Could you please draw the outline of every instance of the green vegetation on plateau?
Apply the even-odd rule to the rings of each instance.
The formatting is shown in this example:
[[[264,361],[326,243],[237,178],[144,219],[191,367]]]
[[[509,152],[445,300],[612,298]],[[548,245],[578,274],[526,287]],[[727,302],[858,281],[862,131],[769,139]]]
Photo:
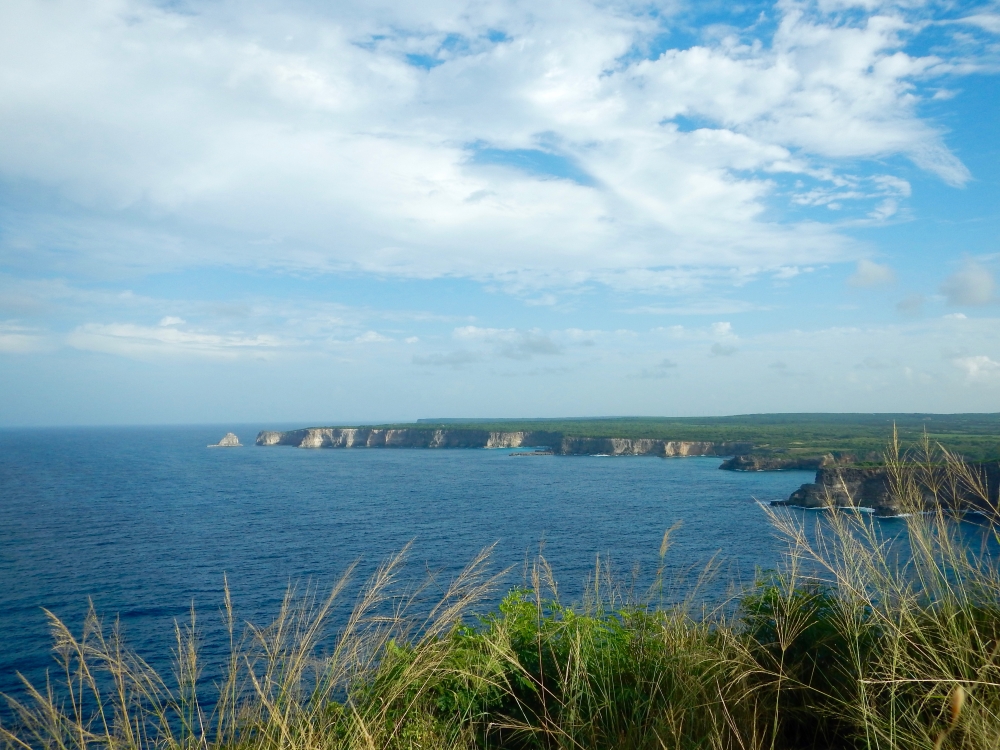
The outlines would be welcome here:
[[[798,414],[758,414],[718,417],[665,418],[657,417],[632,417],[565,419],[420,420],[415,424],[390,426],[428,429],[447,428],[480,429],[492,431],[542,431],[584,437],[644,438],[681,441],[748,442],[753,444],[755,453],[775,453],[795,457],[810,457],[830,453],[850,453],[862,460],[879,460],[893,425],[897,427],[901,441],[906,445],[919,443],[925,431],[932,443],[937,443],[972,460],[1000,460],[1000,413],[982,414],[840,414],[802,413]]]

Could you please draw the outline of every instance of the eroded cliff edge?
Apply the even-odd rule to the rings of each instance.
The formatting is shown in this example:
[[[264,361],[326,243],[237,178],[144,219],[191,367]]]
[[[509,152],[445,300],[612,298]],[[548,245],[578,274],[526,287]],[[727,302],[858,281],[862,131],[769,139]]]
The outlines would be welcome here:
[[[772,505],[810,508],[837,507],[857,507],[867,509],[881,516],[898,516],[902,510],[890,490],[890,480],[886,467],[843,467],[829,466],[817,469],[814,483],[804,484],[786,500],[772,501]],[[939,484],[946,489],[939,492],[939,497],[947,507],[961,506],[969,509],[990,510],[998,507],[998,489],[1000,485],[1000,462],[971,464],[973,471],[981,475],[987,488],[988,502],[984,503],[982,498],[962,487],[951,493],[947,489],[948,483],[943,480]],[[925,508],[932,508],[933,496],[928,487],[918,483]]]
[[[288,445],[303,448],[498,448],[545,447],[560,455],[648,455],[668,457],[681,456],[730,456],[749,452],[752,448],[751,443],[733,442],[722,443],[641,439],[567,436],[557,432],[532,431],[502,432],[467,429],[359,428],[307,428],[293,431],[260,431],[255,442],[260,446]]]

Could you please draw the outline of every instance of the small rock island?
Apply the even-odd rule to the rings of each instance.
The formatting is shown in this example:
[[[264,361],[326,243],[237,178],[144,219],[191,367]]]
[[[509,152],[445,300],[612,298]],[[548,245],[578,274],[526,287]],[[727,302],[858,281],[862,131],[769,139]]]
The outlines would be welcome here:
[[[235,433],[229,432],[216,444],[207,445],[208,448],[221,447],[243,447]]]

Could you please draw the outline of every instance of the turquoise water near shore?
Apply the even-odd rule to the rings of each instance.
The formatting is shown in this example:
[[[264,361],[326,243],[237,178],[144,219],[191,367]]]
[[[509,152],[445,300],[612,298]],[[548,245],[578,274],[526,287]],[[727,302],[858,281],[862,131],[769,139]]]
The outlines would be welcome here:
[[[249,426],[0,430],[0,692],[20,693],[18,671],[37,681],[52,663],[43,606],[78,629],[90,598],[109,621],[118,613],[129,643],[158,667],[167,667],[175,619],[186,619],[192,604],[198,609],[204,655],[209,661],[227,648],[218,614],[226,573],[240,616],[260,622],[273,616],[289,583],[310,581],[327,589],[350,563],[359,559],[358,582],[383,559],[413,539],[411,574],[420,578],[430,569],[450,578],[484,545],[496,542],[496,567],[511,567],[507,585],[520,584],[525,563],[543,546],[567,600],[579,598],[597,555],[607,556],[626,578],[638,563],[640,584],[651,576],[664,530],[680,520],[668,558],[668,577],[699,567],[717,552],[729,568],[714,590],[717,595],[732,576],[751,581],[755,569],[775,566],[782,548],[757,502],[783,498],[814,475],[810,472],[740,473],[718,471],[719,458],[510,457],[511,450],[312,450],[251,446],[258,429],[275,425]],[[250,446],[234,449],[206,449],[231,428]]]

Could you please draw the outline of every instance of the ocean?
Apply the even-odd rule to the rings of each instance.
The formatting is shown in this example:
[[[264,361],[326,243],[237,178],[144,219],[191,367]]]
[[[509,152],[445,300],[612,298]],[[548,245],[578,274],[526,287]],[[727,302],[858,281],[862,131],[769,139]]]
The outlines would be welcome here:
[[[524,581],[525,564],[541,551],[553,567],[564,603],[580,599],[598,554],[626,579],[649,582],[664,531],[679,521],[667,559],[667,578],[679,578],[717,556],[725,572],[704,594],[721,596],[729,579],[751,582],[756,570],[776,567],[783,548],[759,503],[786,497],[813,472],[737,473],[718,470],[720,458],[511,456],[512,450],[335,449],[323,450],[253,446],[257,431],[274,425],[0,430],[0,692],[22,695],[17,671],[37,682],[53,664],[44,607],[78,632],[90,600],[108,625],[118,617],[128,643],[155,666],[168,669],[175,620],[185,621],[196,608],[205,657],[219,656],[227,647],[219,613],[226,575],[239,616],[262,624],[274,616],[289,584],[327,590],[353,561],[360,561],[355,578],[359,586],[377,564],[412,541],[408,574],[415,580],[433,571],[442,582],[454,576],[484,546],[495,543],[494,568],[511,568],[499,593]],[[247,447],[208,449],[232,428]]]

